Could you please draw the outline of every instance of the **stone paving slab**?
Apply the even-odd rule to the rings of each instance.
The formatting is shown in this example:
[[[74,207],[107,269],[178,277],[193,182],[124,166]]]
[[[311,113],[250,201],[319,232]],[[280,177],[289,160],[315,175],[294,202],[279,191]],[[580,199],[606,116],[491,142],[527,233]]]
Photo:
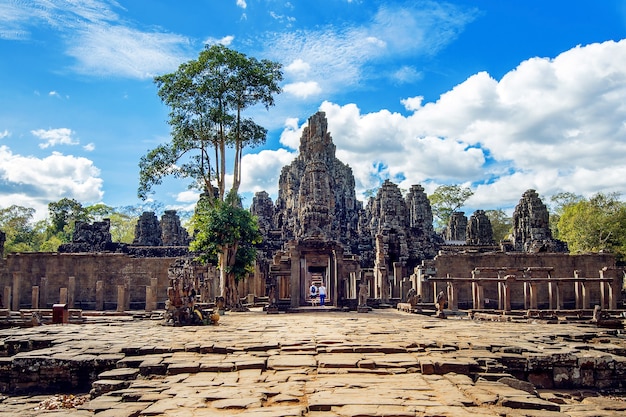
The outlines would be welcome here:
[[[217,326],[176,328],[161,326],[155,321],[101,318],[78,325],[44,326],[28,329],[8,329],[0,331],[0,379],[0,389],[11,386],[16,370],[34,369],[23,387],[36,385],[39,377],[66,378],[74,374],[54,369],[54,364],[70,364],[82,372],[86,363],[98,364],[100,378],[90,388],[105,387],[86,403],[76,408],[45,413],[75,417],[142,416],[244,416],[263,417],[286,416],[328,417],[411,416],[626,416],[626,402],[623,397],[601,395],[593,386],[553,390],[518,379],[528,375],[535,383],[570,384],[618,384],[626,369],[626,341],[623,335],[585,325],[559,325],[488,322],[454,319],[442,320],[390,310],[375,310],[367,314],[349,313],[315,314],[311,313],[268,315],[259,311],[225,314]],[[37,406],[50,395],[0,395],[0,417],[42,415]]]

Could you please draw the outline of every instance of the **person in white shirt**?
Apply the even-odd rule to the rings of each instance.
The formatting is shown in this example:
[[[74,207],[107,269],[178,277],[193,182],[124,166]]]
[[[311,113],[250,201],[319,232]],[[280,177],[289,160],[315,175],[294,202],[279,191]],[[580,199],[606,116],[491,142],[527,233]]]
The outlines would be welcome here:
[[[324,306],[325,304],[326,292],[326,288],[323,283],[322,282],[318,290],[320,298],[320,306]]]

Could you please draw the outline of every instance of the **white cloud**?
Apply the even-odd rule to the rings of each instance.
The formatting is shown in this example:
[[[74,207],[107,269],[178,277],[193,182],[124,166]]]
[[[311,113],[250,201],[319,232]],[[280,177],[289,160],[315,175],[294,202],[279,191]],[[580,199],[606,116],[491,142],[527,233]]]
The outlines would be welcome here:
[[[69,43],[67,53],[76,59],[77,63],[74,68],[77,72],[92,75],[109,75],[145,79],[169,71],[175,70],[179,64],[187,59],[189,43],[188,39],[176,34],[153,32],[146,32],[128,27],[103,24],[91,25],[77,32],[77,36]]]
[[[95,150],[95,144],[93,143],[89,143],[85,145],[83,147],[84,151],[91,152]]]
[[[239,7],[243,9],[245,9],[247,8],[247,4],[245,0],[236,0],[236,4],[238,8]]]
[[[306,76],[311,69],[311,65],[300,58],[297,58],[284,68],[285,73],[289,74],[293,76]]]
[[[176,197],[176,201],[186,203],[194,203],[194,204],[198,201],[200,194],[198,191],[192,190],[185,190],[185,191],[178,193]]]
[[[43,158],[13,154],[7,146],[0,146],[0,201],[0,206],[5,207],[16,204],[37,209],[37,218],[43,218],[47,213],[47,204],[52,201],[57,201],[64,197],[73,198],[81,202],[91,203],[100,202],[104,194],[102,188],[103,182],[100,177],[100,170],[94,166],[92,161],[85,158],[62,154],[55,152],[48,156]]]
[[[31,133],[35,136],[44,141],[44,143],[40,143],[39,146],[40,148],[44,149],[58,145],[75,145],[79,144],[79,141],[72,138],[75,132],[68,128],[58,128],[54,129],[43,130],[45,129],[32,130]]]
[[[280,136],[280,143],[283,145],[295,150],[299,148],[300,139],[304,125],[300,126],[298,124],[298,118],[289,118],[285,120],[284,128]]]
[[[399,84],[412,83],[422,78],[422,73],[413,67],[409,66],[403,66],[391,73],[391,77],[395,82]]]
[[[243,156],[242,161],[242,181],[241,192],[256,192],[265,190],[271,195],[276,196],[281,169],[286,165],[290,164],[295,158],[296,154],[283,149],[276,150],[264,150],[256,154],[248,154]]]
[[[212,38],[212,37],[205,40],[204,44],[208,45],[212,45],[221,44],[221,45],[228,46],[234,41],[235,37],[232,35],[228,35],[221,38]]]
[[[600,192],[617,191],[626,194],[626,117],[626,40],[576,47],[554,58],[533,58],[523,62],[498,81],[485,72],[475,74],[432,102],[425,102],[422,96],[411,96],[401,100],[409,115],[382,110],[363,114],[356,104],[322,103],[319,108],[326,112],[330,132],[337,147],[337,157],[353,169],[358,193],[379,185],[380,179],[391,178],[404,188],[420,182],[430,193],[439,183],[469,184],[476,192],[467,205],[473,208],[505,208],[515,206],[524,191],[532,187],[546,197],[565,190],[588,196]],[[281,168],[296,157],[303,126],[296,118],[287,118],[279,141],[285,149],[246,154],[244,158],[242,192],[266,191],[275,194]],[[295,57],[285,69],[288,76],[303,79],[316,73],[316,58],[306,55],[306,60]],[[293,94],[317,85],[310,81],[300,80],[287,83],[285,91]]]
[[[9,131],[5,129],[4,131],[0,132],[0,139],[2,139],[10,136],[11,135]]]
[[[516,205],[524,191],[533,188],[546,197],[564,191],[589,196],[598,192],[618,192],[626,194],[626,106],[626,40],[572,48],[553,59],[535,58],[525,61],[498,81],[483,72],[474,75],[444,94],[435,102],[424,103],[421,96],[406,98],[401,102],[411,114],[405,115],[384,110],[363,114],[355,103],[342,105],[324,101],[319,108],[326,113],[329,130],[337,149],[337,157],[352,167],[358,192],[378,186],[382,178],[391,178],[404,188],[420,182],[430,193],[438,184],[466,184],[476,191],[467,205],[474,208],[509,208]],[[297,149],[303,126],[295,119],[287,119],[280,139],[282,146]]]
[[[310,96],[319,95],[322,91],[318,83],[314,81],[310,81],[306,82],[298,82],[286,84],[283,88],[284,92],[300,98],[306,98]]]
[[[305,30],[277,33],[263,40],[266,50],[263,55],[283,63],[290,63],[286,69],[287,83],[308,81],[317,83],[324,92],[328,94],[359,84],[366,75],[368,66],[384,63],[391,57],[395,59],[405,56],[429,55],[439,50],[453,40],[466,24],[475,19],[475,12],[457,9],[449,5],[428,2],[413,7],[403,8],[395,6],[381,7],[371,23],[365,26],[326,27],[318,30]],[[310,69],[306,79],[288,79],[293,64],[306,61]]]
[[[31,37],[31,29],[46,26],[56,31],[66,42],[66,54],[76,59],[74,70],[85,75],[108,75],[136,78],[150,78],[157,74],[173,70],[191,54],[190,42],[186,37],[158,30],[142,30],[122,21],[115,10],[122,8],[116,1],[106,1],[92,0],[77,2],[69,2],[57,0],[33,0],[0,5],[0,38],[11,39],[22,39]]]

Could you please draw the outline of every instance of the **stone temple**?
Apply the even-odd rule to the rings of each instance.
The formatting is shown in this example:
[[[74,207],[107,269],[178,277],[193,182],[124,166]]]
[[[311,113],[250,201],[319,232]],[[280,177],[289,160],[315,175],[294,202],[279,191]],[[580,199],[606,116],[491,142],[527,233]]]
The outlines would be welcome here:
[[[477,210],[467,218],[463,212],[454,213],[443,237],[434,232],[431,207],[422,185],[412,185],[404,194],[396,184],[386,180],[365,204],[356,198],[354,177],[351,168],[338,159],[324,112],[319,112],[310,117],[301,137],[298,157],[281,171],[276,202],[265,192],[257,192],[249,209],[258,219],[264,239],[259,246],[255,272],[239,284],[238,293],[249,302],[260,301],[268,305],[268,311],[288,311],[310,306],[309,286],[325,284],[328,293],[327,305],[336,309],[395,306],[411,299],[432,307],[438,294],[445,292],[450,309],[486,310],[590,310],[596,305],[609,310],[623,307],[624,269],[617,266],[613,254],[569,254],[565,243],[553,238],[549,226],[549,213],[535,190],[526,190],[514,211],[511,240],[494,243],[491,225],[484,211]],[[74,241],[61,247],[54,253],[13,253],[0,260],[0,309],[48,308],[59,302],[78,309],[97,310],[158,309],[167,301],[173,265],[186,265],[184,275],[192,283],[201,301],[208,302],[217,297],[218,275],[214,266],[181,261],[195,257],[188,250],[189,237],[175,212],[167,211],[159,221],[153,213],[145,213],[139,218],[133,244],[112,243],[108,221],[77,225]]]

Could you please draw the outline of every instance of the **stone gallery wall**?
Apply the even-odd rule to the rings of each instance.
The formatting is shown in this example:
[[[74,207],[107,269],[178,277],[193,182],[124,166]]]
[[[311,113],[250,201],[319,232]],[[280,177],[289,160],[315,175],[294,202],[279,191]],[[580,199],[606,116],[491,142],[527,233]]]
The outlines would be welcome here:
[[[479,278],[497,278],[499,269],[502,276],[511,274],[523,278],[523,270],[530,268],[526,275],[535,278],[546,278],[549,272],[551,278],[574,278],[577,270],[579,277],[590,279],[586,286],[591,307],[600,303],[600,284],[594,280],[600,278],[600,270],[606,267],[605,277],[614,277],[614,294],[617,298],[618,305],[623,305],[622,287],[623,271],[616,268],[615,256],[611,254],[582,254],[576,255],[557,253],[539,253],[535,254],[512,252],[494,252],[492,253],[468,253],[440,254],[434,259],[433,264],[438,278],[450,277],[455,278],[471,278],[473,269],[480,269]],[[563,308],[574,309],[575,291],[574,280],[561,283]],[[521,280],[512,284],[511,291],[512,308],[517,309],[524,309],[524,286]],[[458,296],[459,308],[471,307],[472,298],[470,281],[458,286],[459,290]],[[547,282],[537,284],[539,308],[549,308],[549,291]],[[484,284],[485,298],[493,301],[487,306],[494,307],[498,299],[497,282]],[[438,291],[446,287],[445,280],[437,283]],[[435,296],[430,292],[424,298],[429,300]]]
[[[125,254],[107,253],[84,253],[76,254],[54,253],[21,253],[17,254],[9,254],[5,260],[4,274],[0,272],[0,288],[5,295],[7,287],[11,287],[11,296],[19,298],[19,308],[29,308],[33,305],[32,294],[32,286],[39,286],[39,308],[50,308],[52,304],[59,303],[61,289],[73,289],[73,308],[96,309],[96,283],[102,280],[104,304],[105,309],[116,309],[118,302],[118,285],[128,285],[131,309],[143,309],[146,301],[146,287],[150,286],[152,277],[157,279],[157,302],[164,302],[167,297],[168,275],[168,267],[176,258],[165,257],[161,258],[135,258]],[[74,283],[70,283],[70,277],[74,277]],[[3,300],[7,308],[7,300]]]

